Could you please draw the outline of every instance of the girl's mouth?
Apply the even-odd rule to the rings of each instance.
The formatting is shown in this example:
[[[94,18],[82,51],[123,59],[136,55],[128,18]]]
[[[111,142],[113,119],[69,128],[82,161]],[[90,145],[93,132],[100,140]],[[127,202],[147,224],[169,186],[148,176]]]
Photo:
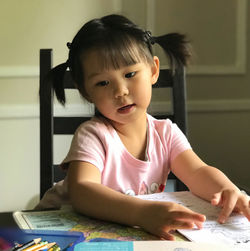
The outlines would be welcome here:
[[[129,104],[131,105],[126,105],[118,109],[118,112],[124,114],[131,112],[134,108],[135,106],[135,104]]]

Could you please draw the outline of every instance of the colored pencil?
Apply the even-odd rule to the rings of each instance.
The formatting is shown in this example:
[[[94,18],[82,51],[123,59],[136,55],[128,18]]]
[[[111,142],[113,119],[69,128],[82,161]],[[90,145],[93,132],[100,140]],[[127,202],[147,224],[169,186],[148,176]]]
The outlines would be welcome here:
[[[53,243],[49,243],[42,245],[41,246],[37,248],[32,250],[32,251],[47,250],[49,249],[56,244],[54,241]]]
[[[40,247],[46,244],[48,244],[48,242],[46,241],[44,242],[40,242],[31,246],[27,247],[28,248],[21,250],[24,251],[31,251],[35,250]]]
[[[21,251],[28,248],[29,247],[39,243],[41,240],[41,238],[37,238],[35,239],[34,239],[24,244],[19,247],[14,248],[13,250],[17,251]]]
[[[59,251],[62,249],[56,244],[53,245],[53,246],[48,249],[48,251]]]

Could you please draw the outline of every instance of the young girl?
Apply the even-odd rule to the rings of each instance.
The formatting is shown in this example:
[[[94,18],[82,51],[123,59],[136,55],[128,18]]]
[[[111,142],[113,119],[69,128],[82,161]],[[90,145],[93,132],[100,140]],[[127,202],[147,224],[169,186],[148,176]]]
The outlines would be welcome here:
[[[186,138],[176,125],[169,120],[157,120],[146,113],[150,102],[152,86],[157,80],[159,73],[159,59],[152,54],[152,43],[159,43],[170,57],[170,64],[173,69],[176,64],[186,64],[189,54],[184,36],[176,33],[158,37],[152,37],[150,32],[146,32],[124,17],[119,15],[110,15],[102,18],[89,21],[78,32],[71,43],[67,44],[69,48],[69,56],[67,62],[52,69],[50,77],[58,99],[61,103],[66,103],[62,81],[64,74],[68,66],[77,87],[84,98],[93,103],[101,114],[80,125],[75,134],[69,152],[61,166],[67,170],[67,175],[64,181],[60,182],[45,194],[37,209],[52,207],[59,207],[64,203],[70,203],[75,210],[83,214],[104,220],[116,222],[133,226],[139,226],[151,233],[165,239],[174,239],[169,230],[178,229],[190,229],[196,227],[201,228],[206,217],[173,202],[165,202],[145,201],[129,195],[160,192],[164,190],[170,170],[181,180],[185,183],[192,193],[210,202],[214,205],[223,207],[217,221],[224,223],[233,210],[243,213],[250,221],[250,204],[248,199],[221,171],[204,163],[192,150]]]

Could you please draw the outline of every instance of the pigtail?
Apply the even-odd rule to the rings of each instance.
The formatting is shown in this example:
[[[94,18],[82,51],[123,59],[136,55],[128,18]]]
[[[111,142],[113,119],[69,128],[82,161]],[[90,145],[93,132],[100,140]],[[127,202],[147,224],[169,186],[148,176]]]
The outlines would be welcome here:
[[[189,60],[191,56],[189,41],[187,41],[186,36],[182,34],[176,33],[170,33],[165,35],[157,37],[153,37],[153,41],[161,46],[166,54],[169,58],[170,66],[173,70],[179,65],[187,65]]]
[[[69,63],[65,62],[51,69],[47,76],[47,82],[52,84],[52,87],[56,95],[58,101],[63,105],[65,105],[66,100],[65,96],[64,85],[64,76],[68,66],[68,64]]]

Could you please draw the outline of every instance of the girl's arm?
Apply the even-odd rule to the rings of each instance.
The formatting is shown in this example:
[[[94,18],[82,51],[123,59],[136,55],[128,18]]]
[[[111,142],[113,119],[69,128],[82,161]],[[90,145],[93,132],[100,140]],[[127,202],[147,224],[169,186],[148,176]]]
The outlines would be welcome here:
[[[250,203],[248,197],[241,192],[221,171],[211,166],[206,165],[192,150],[188,150],[178,155],[171,165],[171,169],[176,176],[185,183],[192,193],[198,196],[211,202],[211,204],[217,206],[217,205],[223,207],[217,220],[221,223],[224,223],[227,219],[233,210],[241,212],[250,220]]]
[[[195,225],[201,228],[205,217],[186,208],[174,203],[148,201],[139,199],[135,197],[129,196],[113,190],[101,184],[101,175],[99,170],[90,163],[76,161],[71,163],[68,172],[68,187],[71,203],[75,210],[86,215],[105,220],[133,226],[139,226],[151,233],[165,239],[173,239],[173,236],[168,232],[173,229],[189,229],[194,227]]]

